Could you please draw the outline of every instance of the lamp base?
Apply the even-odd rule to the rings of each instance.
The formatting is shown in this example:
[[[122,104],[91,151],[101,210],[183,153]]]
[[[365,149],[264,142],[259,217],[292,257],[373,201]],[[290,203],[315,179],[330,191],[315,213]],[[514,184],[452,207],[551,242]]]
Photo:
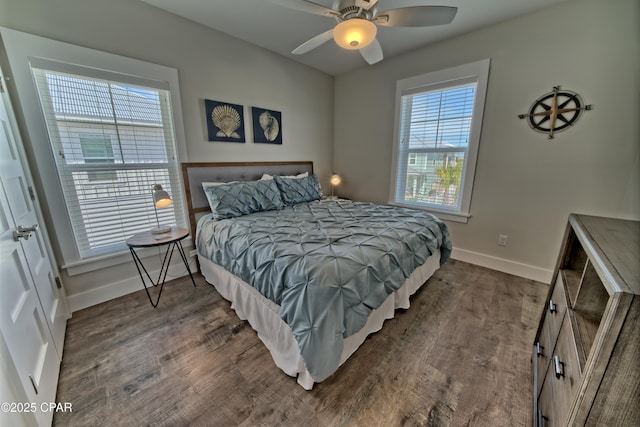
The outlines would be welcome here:
[[[171,226],[170,226],[161,225],[156,228],[153,228],[150,230],[152,234],[160,234],[169,233],[171,230]]]

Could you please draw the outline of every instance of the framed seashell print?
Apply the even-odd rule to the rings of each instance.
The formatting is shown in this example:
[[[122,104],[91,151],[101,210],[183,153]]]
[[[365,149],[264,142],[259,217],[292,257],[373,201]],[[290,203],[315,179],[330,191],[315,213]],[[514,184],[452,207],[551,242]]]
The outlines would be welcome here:
[[[244,120],[244,110],[242,105],[233,104],[204,99],[208,138],[209,141],[232,142],[245,143]]]
[[[252,118],[254,142],[255,143],[282,144],[282,125],[281,112],[257,107],[252,107]]]

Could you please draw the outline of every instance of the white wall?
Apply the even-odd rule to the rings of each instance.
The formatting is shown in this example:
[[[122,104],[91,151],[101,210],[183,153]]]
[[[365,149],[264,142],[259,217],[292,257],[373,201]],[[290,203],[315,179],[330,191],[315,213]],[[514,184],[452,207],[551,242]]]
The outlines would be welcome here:
[[[470,217],[468,224],[450,223],[456,257],[540,280],[550,279],[568,215],[572,212],[606,216],[640,219],[639,184],[640,118],[640,3],[636,0],[573,0],[548,9],[424,48],[336,78],[334,169],[344,177],[339,193],[344,196],[381,203],[389,202],[395,83],[400,79],[486,58],[492,59]],[[536,98],[552,89],[555,84],[576,92],[594,109],[585,113],[574,128],[558,134],[553,141],[533,131],[516,115],[526,112]],[[498,234],[508,234],[508,247],[497,246]]]
[[[176,68],[179,76],[187,158],[181,158],[181,162],[227,161],[312,160],[324,187],[329,188],[328,179],[332,169],[333,131],[333,77],[205,27],[172,15],[142,2],[129,0],[0,0],[0,26],[86,47]],[[283,145],[220,143],[208,142],[204,114],[204,98],[282,111]],[[96,302],[96,298],[108,298],[141,288],[140,280],[129,254],[124,254],[124,264],[70,277],[63,273],[64,285],[75,309]],[[48,148],[45,141],[32,141],[23,131],[28,153]],[[36,182],[55,178],[42,175],[31,165]],[[51,240],[56,242],[55,229]],[[27,127],[22,119],[23,130]]]

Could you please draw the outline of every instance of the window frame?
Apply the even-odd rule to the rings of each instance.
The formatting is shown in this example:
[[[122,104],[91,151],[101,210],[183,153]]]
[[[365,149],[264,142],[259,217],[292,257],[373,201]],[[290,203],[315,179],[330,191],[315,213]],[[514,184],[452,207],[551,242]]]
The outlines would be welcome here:
[[[392,161],[392,176],[390,190],[389,204],[425,210],[437,214],[440,218],[466,223],[471,215],[470,211],[476,165],[481,133],[484,108],[489,75],[490,59],[482,60],[403,79],[396,81],[394,133]],[[402,96],[412,95],[455,87],[474,82],[476,83],[475,95],[468,146],[465,152],[460,191],[460,205],[459,209],[445,207],[416,202],[412,203],[401,200],[397,197],[397,192],[405,187],[400,181],[406,182],[407,177],[406,172],[400,177],[403,169],[400,163],[402,153],[400,147],[401,143],[400,136],[403,132],[402,113]],[[437,152],[439,149],[422,149],[426,152]],[[442,149],[448,152],[457,151],[461,149]]]
[[[48,130],[48,137],[67,207],[67,214],[72,224],[76,247],[83,261],[128,249],[124,241],[127,237],[154,227],[154,218],[184,227],[186,223],[181,195],[180,170],[170,114],[170,94],[163,82],[143,81],[138,77],[133,83],[129,76],[102,72],[81,66],[41,59],[30,59],[31,68],[38,90],[42,110]],[[100,133],[118,145],[118,153],[112,162],[87,162],[82,143],[83,130]],[[171,209],[154,211],[150,188],[159,183],[175,196]],[[92,175],[103,170],[113,171],[118,178],[110,182],[103,180],[92,182]],[[141,90],[152,98],[143,97],[150,102],[135,103]],[[156,115],[151,119],[145,115]]]
[[[97,270],[109,266],[130,262],[130,254],[126,248],[106,254],[86,259],[82,259],[76,246],[70,219],[67,215],[61,184],[59,180],[45,121],[31,68],[32,61],[49,61],[61,63],[73,67],[79,63],[82,68],[92,70],[102,78],[106,75],[116,76],[113,80],[126,76],[131,84],[160,85],[170,92],[169,99],[174,139],[178,166],[187,156],[178,75],[177,69],[161,65],[87,48],[0,27],[9,65],[16,91],[20,94],[19,101],[24,117],[25,122],[29,124],[25,129],[25,138],[31,143],[26,147],[35,164],[39,188],[48,208],[47,220],[52,226],[54,240],[58,242],[56,250],[63,267],[70,276]],[[171,195],[174,199],[180,197],[181,215],[185,220],[185,224],[177,224],[184,227],[188,221],[182,178],[178,172],[176,187],[180,192]]]

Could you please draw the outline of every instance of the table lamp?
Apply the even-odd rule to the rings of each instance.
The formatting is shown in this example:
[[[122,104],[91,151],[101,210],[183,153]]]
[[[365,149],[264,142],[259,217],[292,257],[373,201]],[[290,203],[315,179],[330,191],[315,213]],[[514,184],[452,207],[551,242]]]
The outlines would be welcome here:
[[[333,173],[330,179],[330,182],[332,187],[331,198],[335,198],[334,191],[335,187],[341,184],[341,178],[337,173]]]
[[[150,229],[152,234],[160,234],[167,233],[171,231],[171,226],[164,225],[160,225],[157,210],[159,208],[165,208],[171,206],[172,202],[171,198],[167,192],[163,189],[161,185],[157,184],[152,187],[153,192],[154,210],[157,222],[157,228]]]

